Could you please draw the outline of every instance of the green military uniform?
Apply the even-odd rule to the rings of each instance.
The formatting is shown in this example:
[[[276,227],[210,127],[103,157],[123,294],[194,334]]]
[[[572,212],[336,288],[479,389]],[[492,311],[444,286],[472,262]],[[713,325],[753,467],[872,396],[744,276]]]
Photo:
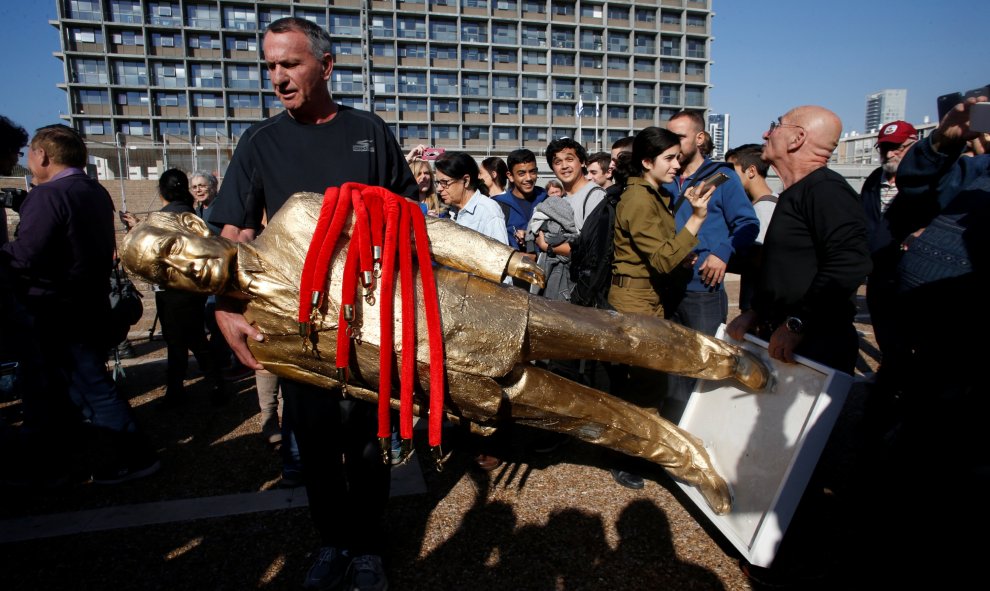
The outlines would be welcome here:
[[[663,317],[663,308],[659,286],[659,278],[675,269],[692,252],[699,240],[686,229],[677,232],[674,217],[670,210],[671,194],[654,187],[640,177],[631,177],[617,205],[614,233],[613,280],[608,299],[610,305],[620,312],[631,312]]]

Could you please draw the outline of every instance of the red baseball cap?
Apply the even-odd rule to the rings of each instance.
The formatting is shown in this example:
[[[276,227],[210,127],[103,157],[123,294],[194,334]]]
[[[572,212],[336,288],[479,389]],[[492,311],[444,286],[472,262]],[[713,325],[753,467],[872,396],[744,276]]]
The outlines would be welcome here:
[[[898,120],[886,124],[881,127],[878,135],[877,144],[891,143],[894,144],[900,144],[909,139],[917,140],[918,134],[914,126],[907,122]]]

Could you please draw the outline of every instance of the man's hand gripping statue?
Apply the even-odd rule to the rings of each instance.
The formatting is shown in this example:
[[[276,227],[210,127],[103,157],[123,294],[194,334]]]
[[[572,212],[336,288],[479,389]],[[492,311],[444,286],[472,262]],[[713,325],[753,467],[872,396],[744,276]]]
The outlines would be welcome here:
[[[400,409],[400,433],[409,448],[413,414],[430,417],[430,445],[438,451],[443,414],[485,427],[504,419],[559,432],[659,464],[673,476],[698,488],[717,514],[731,510],[730,487],[716,471],[701,441],[652,412],[530,364],[535,359],[597,359],[710,380],[731,379],[753,392],[768,388],[770,371],[759,359],[742,349],[681,326],[644,315],[623,314],[550,301],[499,282],[507,275],[542,285],[543,271],[515,250],[443,219],[424,218],[417,206],[381,188],[347,184],[324,194],[298,193],[291,197],[256,241],[237,243],[211,235],[204,223],[193,215],[154,213],[127,235],[120,253],[129,271],[169,288],[225,295],[225,334],[244,364],[285,377],[339,390],[379,405],[379,437],[389,436],[389,408]],[[393,387],[393,365],[399,370],[399,386]]]

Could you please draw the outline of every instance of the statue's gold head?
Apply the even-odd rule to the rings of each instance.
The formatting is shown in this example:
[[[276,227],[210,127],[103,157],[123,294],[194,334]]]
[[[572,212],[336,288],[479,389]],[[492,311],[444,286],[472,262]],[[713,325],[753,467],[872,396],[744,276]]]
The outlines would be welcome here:
[[[236,259],[237,245],[225,238],[212,236],[205,222],[192,213],[179,213],[153,212],[125,236],[120,251],[120,257],[127,270],[165,288],[209,294],[218,294],[234,289],[231,280]]]

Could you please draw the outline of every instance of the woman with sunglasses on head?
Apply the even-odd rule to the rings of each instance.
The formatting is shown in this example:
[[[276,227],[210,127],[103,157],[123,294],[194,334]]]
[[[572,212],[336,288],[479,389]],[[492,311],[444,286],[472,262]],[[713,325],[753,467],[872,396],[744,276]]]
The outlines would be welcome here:
[[[452,208],[452,216],[457,224],[479,232],[504,244],[509,244],[504,215],[500,206],[480,191],[479,168],[473,157],[463,152],[446,152],[435,160],[435,175],[437,192],[441,200]]]

